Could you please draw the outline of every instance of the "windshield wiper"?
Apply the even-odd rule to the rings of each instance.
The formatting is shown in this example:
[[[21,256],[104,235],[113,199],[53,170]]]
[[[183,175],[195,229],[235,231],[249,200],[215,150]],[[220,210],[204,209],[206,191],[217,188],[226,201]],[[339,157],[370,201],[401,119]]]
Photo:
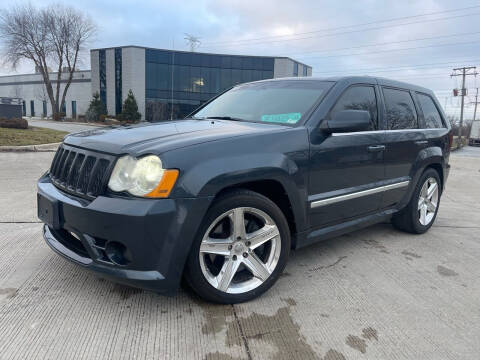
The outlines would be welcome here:
[[[245,121],[244,119],[238,118],[227,116],[208,116],[210,117],[206,117],[206,119],[216,119],[223,120],[240,121]]]

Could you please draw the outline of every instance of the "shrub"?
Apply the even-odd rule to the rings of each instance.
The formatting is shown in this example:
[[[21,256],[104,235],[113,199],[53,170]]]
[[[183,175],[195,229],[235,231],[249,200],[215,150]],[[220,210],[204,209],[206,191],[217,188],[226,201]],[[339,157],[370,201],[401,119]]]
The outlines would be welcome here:
[[[27,129],[28,127],[28,121],[22,118],[13,118],[9,119],[5,118],[0,118],[0,127],[7,128]]]
[[[102,121],[101,118],[102,115],[106,115],[107,111],[105,105],[101,100],[99,95],[98,92],[93,95],[93,99],[91,101],[89,105],[89,107],[85,114],[85,118],[86,118],[88,122],[95,122]]]
[[[119,117],[120,120],[133,123],[137,122],[141,119],[141,115],[138,111],[138,106],[132,90],[129,90],[128,94],[123,104],[122,111],[122,112]]]

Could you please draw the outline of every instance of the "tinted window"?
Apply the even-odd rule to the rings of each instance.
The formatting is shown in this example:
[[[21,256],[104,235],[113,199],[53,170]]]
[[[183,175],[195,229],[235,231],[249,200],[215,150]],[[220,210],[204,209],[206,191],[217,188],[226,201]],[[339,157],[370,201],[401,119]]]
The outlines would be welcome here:
[[[440,128],[444,127],[442,121],[441,117],[436,106],[431,98],[427,95],[421,94],[417,94],[424,116],[425,122],[425,128]]]
[[[337,111],[348,110],[362,110],[369,111],[370,115],[370,119],[371,123],[370,130],[375,130],[378,128],[377,123],[377,108],[375,92],[373,86],[353,86],[346,90],[340,98],[334,107],[331,112],[331,118]]]
[[[328,82],[310,81],[270,81],[272,82],[254,83],[240,85],[226,92],[208,104],[194,115],[194,117],[202,118],[211,117],[222,117],[227,116],[244,120],[267,123],[276,123],[293,124],[297,123],[306,112],[312,107],[315,102],[332,84]]]
[[[414,104],[411,96],[408,91],[385,88],[383,90],[387,115],[387,126],[389,130],[406,129],[413,129],[417,128],[417,117]]]

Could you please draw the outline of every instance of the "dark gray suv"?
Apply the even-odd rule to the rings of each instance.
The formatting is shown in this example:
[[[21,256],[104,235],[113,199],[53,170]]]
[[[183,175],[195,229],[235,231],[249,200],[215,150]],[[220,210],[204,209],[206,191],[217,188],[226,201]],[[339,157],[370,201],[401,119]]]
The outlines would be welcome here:
[[[418,234],[427,231],[434,222],[449,170],[448,161],[452,137],[450,127],[433,92],[424,88],[385,79],[369,77],[343,77],[326,79],[304,78],[269,80],[238,85],[218,96],[183,120],[95,130],[67,136],[55,156],[50,169],[38,182],[38,216],[44,223],[44,237],[53,250],[77,264],[120,282],[167,294],[174,294],[183,276],[192,289],[207,300],[223,303],[243,302],[258,296],[274,284],[286,265],[290,250],[389,219],[399,229]]]

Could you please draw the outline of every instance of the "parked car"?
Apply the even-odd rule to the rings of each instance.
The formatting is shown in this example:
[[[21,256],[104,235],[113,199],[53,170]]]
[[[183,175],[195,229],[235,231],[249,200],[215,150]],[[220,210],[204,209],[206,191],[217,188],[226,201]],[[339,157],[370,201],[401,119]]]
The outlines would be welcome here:
[[[395,227],[417,235],[426,232],[435,220],[449,171],[449,155],[452,138],[449,125],[434,94],[428,89],[387,79],[368,77],[341,77],[324,79],[302,78],[268,80],[238,85],[211,100],[184,120],[117,128],[92,130],[67,136],[54,157],[50,170],[38,180],[38,216],[45,224],[43,232],[46,241],[54,251],[79,265],[120,282],[166,294],[174,294],[183,276],[191,288],[203,298],[217,303],[238,303],[255,298],[271,287],[278,279],[285,267],[291,250],[379,222],[391,219]]]
[[[476,120],[472,122],[469,139],[469,145],[474,146],[480,146],[480,120]]]

